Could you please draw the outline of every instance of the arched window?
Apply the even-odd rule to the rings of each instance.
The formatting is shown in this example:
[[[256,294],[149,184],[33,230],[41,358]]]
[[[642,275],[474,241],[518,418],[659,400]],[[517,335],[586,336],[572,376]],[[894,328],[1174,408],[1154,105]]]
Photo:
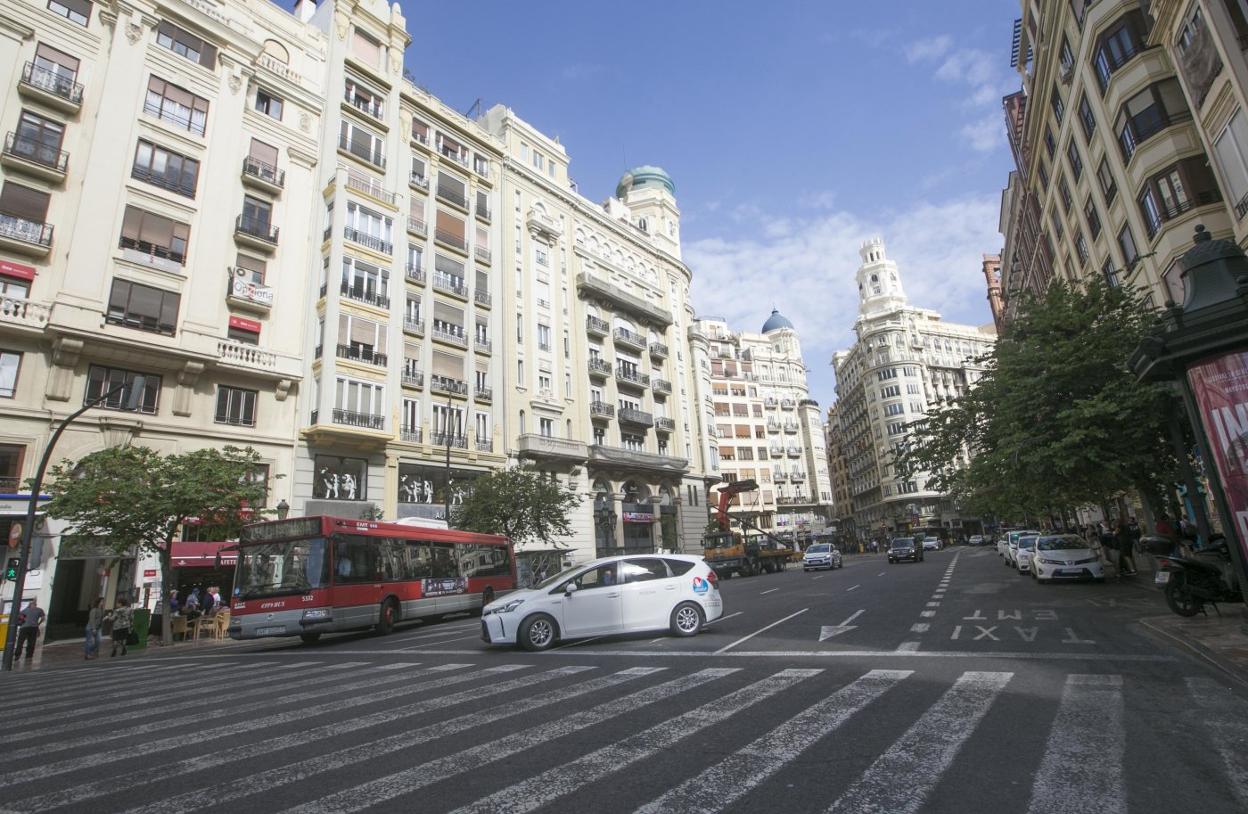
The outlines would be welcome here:
[[[526,424],[525,411],[521,410],[519,413],[519,433],[522,435],[526,433]]]
[[[289,64],[289,53],[285,46],[273,39],[269,39],[265,41],[263,50],[264,54],[283,64]]]

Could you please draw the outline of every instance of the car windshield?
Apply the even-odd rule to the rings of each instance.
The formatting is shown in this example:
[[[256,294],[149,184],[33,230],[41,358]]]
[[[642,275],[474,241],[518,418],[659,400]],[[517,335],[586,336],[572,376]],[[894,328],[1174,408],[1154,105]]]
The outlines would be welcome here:
[[[1040,538],[1037,544],[1037,549],[1047,551],[1088,549],[1088,544],[1082,540],[1076,537],[1050,537],[1048,538]]]
[[[582,564],[564,570],[542,581],[533,587],[536,589],[542,589],[552,587],[556,584],[563,581],[584,568]]]
[[[829,544],[817,544],[811,546],[807,549],[808,553],[822,554],[829,553],[831,548]]]
[[[303,593],[315,588],[327,587],[329,581],[327,552],[328,544],[324,538],[318,538],[269,543],[243,544],[240,548],[235,582],[240,599]]]
[[[891,541],[891,547],[894,549],[898,549],[909,548],[913,546],[913,542],[912,538],[897,538]]]
[[[1031,550],[1036,545],[1037,537],[1020,537],[1018,544],[1019,549]]]

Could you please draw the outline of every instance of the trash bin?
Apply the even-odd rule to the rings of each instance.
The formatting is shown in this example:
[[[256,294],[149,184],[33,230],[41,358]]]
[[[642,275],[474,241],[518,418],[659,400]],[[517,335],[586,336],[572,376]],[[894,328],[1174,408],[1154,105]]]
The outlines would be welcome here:
[[[138,639],[137,644],[130,646],[134,648],[145,648],[146,646],[151,620],[151,612],[147,609],[138,609],[133,612],[132,623],[133,629]]]

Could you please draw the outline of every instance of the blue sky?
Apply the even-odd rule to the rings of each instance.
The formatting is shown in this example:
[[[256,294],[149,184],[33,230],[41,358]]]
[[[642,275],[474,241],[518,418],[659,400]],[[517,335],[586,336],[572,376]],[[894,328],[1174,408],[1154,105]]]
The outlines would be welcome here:
[[[1015,3],[990,0],[696,2],[636,0],[618,5],[548,0],[536,4],[402,2],[413,39],[405,63],[418,82],[458,110],[503,103],[569,148],[572,176],[590,199],[603,200],[627,167],[650,162],[664,167],[676,181],[686,261],[694,270],[694,304],[700,313],[726,316],[736,327],[757,331],[774,303],[800,330],[814,396],[825,407],[835,399],[830,353],[850,343],[856,303],[857,246],[871,234],[883,235],[913,303],[942,310],[947,320],[988,323],[979,254],[999,251],[998,206],[1010,162],[999,98],[1019,86],[1008,61]]]

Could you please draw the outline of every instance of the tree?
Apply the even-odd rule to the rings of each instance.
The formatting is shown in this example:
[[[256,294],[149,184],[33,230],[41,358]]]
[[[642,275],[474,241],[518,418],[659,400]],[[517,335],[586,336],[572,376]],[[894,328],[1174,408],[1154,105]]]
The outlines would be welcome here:
[[[969,393],[910,426],[911,434],[895,459],[899,474],[907,478],[926,471],[930,488],[952,495],[974,510],[1007,517],[1041,513],[1070,506],[1103,504],[1132,489],[1151,499],[1160,484],[1174,481],[1176,469],[1165,426],[1167,393],[1162,386],[1138,382],[1125,363],[1156,317],[1134,290],[1112,287],[1099,278],[1078,289],[1056,281],[1040,296],[1027,297],[987,361],[985,374]]]
[[[472,489],[461,505],[452,507],[451,522],[454,528],[481,533],[501,534],[511,539],[516,546],[532,542],[541,542],[548,546],[560,547],[559,540],[573,534],[568,515],[580,502],[581,498],[571,489],[537,471],[525,468],[493,471],[474,480]]]
[[[64,534],[89,537],[120,555],[135,549],[158,556],[164,597],[172,588],[171,552],[173,542],[184,522],[195,517],[236,532],[249,519],[245,508],[262,504],[267,486],[255,476],[261,469],[258,454],[251,448],[204,449],[168,456],[144,446],[114,447],[90,454],[74,464],[67,461],[50,470],[48,515],[69,522]],[[171,642],[171,625],[163,624],[162,641]]]

